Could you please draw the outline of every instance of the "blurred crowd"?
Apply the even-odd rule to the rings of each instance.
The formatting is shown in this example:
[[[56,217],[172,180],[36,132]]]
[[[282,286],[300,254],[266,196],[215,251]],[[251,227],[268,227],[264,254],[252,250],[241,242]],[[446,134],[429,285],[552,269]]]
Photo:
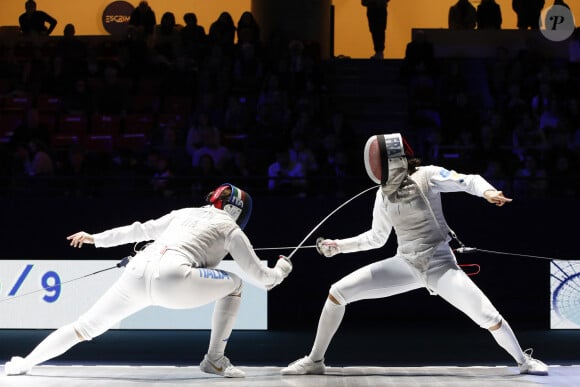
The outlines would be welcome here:
[[[229,181],[245,187],[248,191],[281,195],[344,195],[359,190],[361,180],[368,185],[361,167],[360,148],[368,136],[349,123],[349,111],[335,103],[335,62],[343,59],[322,60],[317,42],[286,39],[281,33],[262,42],[260,27],[250,12],[244,12],[237,22],[225,11],[207,28],[198,24],[195,12],[179,16],[165,11],[158,22],[145,1],[135,11],[124,37],[77,37],[74,24],[65,24],[63,37],[24,36],[0,46],[0,161],[1,195],[50,195],[92,197],[124,194],[169,197],[206,194],[217,182]],[[544,57],[532,47],[516,52],[500,46],[495,57],[482,59],[435,58],[432,44],[419,31],[409,44],[401,65],[400,82],[407,84],[409,101],[409,126],[403,130],[425,163],[436,163],[465,172],[480,173],[509,195],[520,197],[575,196],[580,189],[575,172],[580,156],[580,97],[577,92],[580,69],[577,61]]]
[[[409,131],[424,158],[457,169],[481,174],[499,188],[517,197],[575,197],[580,191],[580,181],[577,171],[580,159],[580,95],[577,91],[580,85],[580,63],[574,57],[580,41],[578,29],[567,43],[570,49],[569,57],[550,57],[532,45],[516,50],[499,45],[493,58],[434,58],[433,46],[421,31],[417,32],[413,41],[408,44],[401,74],[409,89]]]
[[[206,193],[217,181],[232,180],[250,190],[302,196],[314,193],[343,193],[341,178],[351,174],[348,160],[354,134],[343,114],[332,106],[328,64],[321,60],[317,42],[286,39],[282,36],[273,36],[266,45],[260,38],[260,28],[250,12],[244,12],[236,23],[228,12],[222,12],[207,30],[198,24],[194,12],[182,15],[183,23],[178,23],[176,15],[166,11],[157,25],[145,16],[133,17],[124,37],[76,37],[74,24],[66,24],[63,36],[53,38],[25,36],[1,48],[0,64],[2,165],[0,175],[9,177],[7,186],[18,192],[29,191],[31,180],[35,191],[42,189],[64,195],[99,195],[128,187],[124,191],[166,196]]]

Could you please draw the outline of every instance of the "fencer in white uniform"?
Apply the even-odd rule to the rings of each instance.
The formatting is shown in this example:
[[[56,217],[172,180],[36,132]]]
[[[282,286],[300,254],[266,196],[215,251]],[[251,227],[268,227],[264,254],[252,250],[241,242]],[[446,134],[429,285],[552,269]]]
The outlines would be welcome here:
[[[449,245],[451,231],[444,217],[441,201],[441,193],[462,191],[485,199],[489,202],[501,206],[511,201],[479,175],[462,174],[437,166],[420,166],[420,160],[414,157],[411,149],[399,133],[371,136],[365,145],[364,156],[367,173],[374,182],[379,183],[374,204],[371,229],[359,235],[344,239],[318,239],[317,244],[319,252],[328,258],[342,252],[347,253],[379,248],[385,245],[392,230],[396,233],[398,246],[395,256],[372,263],[353,272],[332,285],[321,314],[315,340],[309,355],[292,363],[281,370],[281,374],[321,374],[325,372],[324,357],[329,345],[343,318],[347,304],[360,300],[387,297],[425,287],[432,295],[438,295],[463,312],[482,328],[489,330],[499,345],[505,349],[516,361],[521,373],[544,375],[548,374],[548,367],[540,361],[531,357],[531,353],[522,350],[511,328],[485,295],[463,271],[458,265],[452,250]]]
[[[81,341],[90,340],[111,328],[114,324],[148,306],[155,305],[175,309],[194,308],[216,301],[213,313],[209,348],[200,365],[202,371],[229,377],[245,377],[244,372],[233,365],[224,354],[226,345],[233,328],[241,302],[242,280],[235,274],[215,268],[228,253],[240,267],[254,279],[269,289],[281,283],[293,269],[289,260],[281,257],[272,269],[261,263],[242,229],[248,221],[252,207],[251,197],[244,191],[231,184],[222,184],[207,196],[208,206],[178,209],[159,218],[112,229],[96,234],[78,232],[68,237],[71,246],[80,248],[84,244],[92,243],[97,247],[107,247],[143,241],[153,241],[130,260],[120,278],[91,308],[74,322],[53,332],[26,357],[13,357],[4,367],[5,375],[18,375],[28,373],[32,367],[60,355]]]

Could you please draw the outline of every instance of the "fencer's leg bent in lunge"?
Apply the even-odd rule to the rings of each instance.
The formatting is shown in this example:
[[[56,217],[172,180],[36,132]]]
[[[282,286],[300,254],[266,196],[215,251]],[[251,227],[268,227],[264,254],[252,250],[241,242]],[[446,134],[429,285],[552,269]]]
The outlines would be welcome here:
[[[379,261],[359,269],[332,285],[329,296],[325,302],[319,321],[314,343],[309,355],[292,363],[288,367],[281,369],[281,374],[289,375],[323,374],[325,370],[324,357],[332,339],[342,321],[347,303],[365,299],[383,298],[420,288],[421,284],[411,270],[407,263],[400,258],[395,257],[387,260]]]
[[[5,366],[5,375],[18,375],[28,373],[32,367],[59,356],[81,341],[89,340],[103,333],[125,318],[150,305],[156,305],[172,309],[195,308],[217,300],[212,325],[212,336],[208,353],[204,360],[210,359],[211,363],[201,367],[203,371],[228,377],[243,377],[245,373],[233,366],[223,354],[239,309],[242,281],[237,275],[216,269],[193,268],[190,262],[175,252],[169,251],[161,255],[137,256],[131,261],[119,279],[89,310],[73,323],[62,327],[52,333],[43,341],[26,357],[13,357]]]
[[[463,312],[481,327],[488,330],[496,341],[517,363],[521,374],[548,375],[548,366],[540,361],[531,357],[531,353],[523,352],[513,331],[508,323],[500,314],[481,290],[475,284],[456,264],[455,260],[449,260],[447,264],[439,266],[429,272],[429,286],[438,293],[445,300]]]
[[[153,290],[153,300],[156,304],[167,307],[177,309],[198,307],[215,301],[209,347],[207,352],[200,364],[200,368],[203,372],[215,374],[227,377],[244,377],[245,373],[231,364],[230,360],[224,355],[225,350],[236,320],[240,306],[243,281],[236,274],[217,269],[201,268],[193,268],[180,254],[169,252],[176,255],[172,260],[163,259],[160,266],[160,278],[170,276],[173,280],[165,282],[160,281]]]
[[[212,326],[208,351],[204,358],[200,364],[200,368],[203,372],[216,374],[228,377],[244,377],[246,373],[232,365],[228,358],[224,354],[228,342],[234,326],[237,317],[241,302],[241,282],[240,289],[229,295],[219,300],[215,303],[212,319]]]

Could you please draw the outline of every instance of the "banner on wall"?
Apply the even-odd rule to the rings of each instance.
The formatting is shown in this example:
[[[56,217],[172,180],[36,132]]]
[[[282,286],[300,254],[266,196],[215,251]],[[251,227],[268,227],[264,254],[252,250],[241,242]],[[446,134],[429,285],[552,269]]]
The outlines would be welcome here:
[[[114,266],[116,262],[109,260],[73,261],[69,260],[0,260],[0,329],[55,329],[74,321],[98,300],[101,295],[120,277],[123,269],[112,269],[74,281],[70,280]],[[153,306],[144,309],[120,322],[110,329],[210,329],[214,302],[197,308],[176,310]],[[267,329],[267,292],[265,288],[252,282],[234,261],[222,261],[217,268],[239,275],[244,281],[244,288],[241,305],[234,329],[244,329],[261,330]],[[266,261],[261,262],[266,265]]]
[[[107,5],[104,10],[102,16],[102,23],[105,30],[112,35],[121,35],[125,33],[127,29],[131,15],[135,7],[130,3],[126,1],[114,1]]]
[[[580,329],[580,260],[570,261],[554,260],[550,262],[551,290],[551,304],[550,325],[551,329]]]

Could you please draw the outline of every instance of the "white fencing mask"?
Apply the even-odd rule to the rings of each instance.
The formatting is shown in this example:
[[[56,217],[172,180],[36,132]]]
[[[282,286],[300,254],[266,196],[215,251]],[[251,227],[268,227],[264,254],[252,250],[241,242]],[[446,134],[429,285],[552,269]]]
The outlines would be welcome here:
[[[404,139],[400,133],[373,135],[366,142],[364,150],[364,161],[366,170],[369,177],[376,183],[381,184],[383,192],[388,195],[396,191],[401,184],[408,173],[408,167],[407,156],[415,156],[411,148]]]

